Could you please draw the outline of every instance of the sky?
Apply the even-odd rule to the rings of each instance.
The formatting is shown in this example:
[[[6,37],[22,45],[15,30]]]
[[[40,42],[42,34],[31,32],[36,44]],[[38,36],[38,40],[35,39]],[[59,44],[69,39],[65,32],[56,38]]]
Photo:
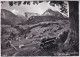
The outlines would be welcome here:
[[[18,14],[24,15],[25,12],[37,13],[41,15],[42,14],[48,9],[50,8],[51,9],[54,11],[59,11],[60,13],[60,6],[55,5],[55,7],[54,7],[49,4],[51,2],[44,2],[37,4],[39,5],[34,5],[33,6],[32,1],[30,5],[25,4],[27,5],[22,4],[24,3],[22,2],[20,6],[17,5],[9,6],[8,2],[4,2],[6,3],[1,4],[1,8],[4,9],[6,9],[17,15]],[[66,15],[65,13],[64,15]],[[67,7],[68,9],[68,6]]]

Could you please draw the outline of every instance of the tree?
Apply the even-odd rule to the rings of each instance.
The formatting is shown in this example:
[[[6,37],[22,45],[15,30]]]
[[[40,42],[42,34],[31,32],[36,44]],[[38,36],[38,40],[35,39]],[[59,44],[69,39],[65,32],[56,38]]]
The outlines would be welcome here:
[[[60,11],[61,9],[61,12],[65,14],[68,13],[66,6],[67,4],[63,1],[50,1],[50,5],[55,7],[55,3],[57,6],[61,6]]]
[[[79,7],[78,9],[79,5],[79,3],[80,2],[76,1],[71,2],[73,1],[70,2],[69,0],[69,10],[70,18],[69,16],[70,21],[71,25],[70,23],[70,27],[74,32],[75,30],[74,36],[75,37],[71,39],[76,42],[73,43],[73,47],[78,53],[79,51]]]

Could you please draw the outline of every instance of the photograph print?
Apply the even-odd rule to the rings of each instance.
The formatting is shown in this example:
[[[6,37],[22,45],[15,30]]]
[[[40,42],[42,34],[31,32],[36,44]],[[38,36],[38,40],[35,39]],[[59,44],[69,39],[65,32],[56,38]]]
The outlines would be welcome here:
[[[79,1],[1,1],[1,56],[79,56]]]

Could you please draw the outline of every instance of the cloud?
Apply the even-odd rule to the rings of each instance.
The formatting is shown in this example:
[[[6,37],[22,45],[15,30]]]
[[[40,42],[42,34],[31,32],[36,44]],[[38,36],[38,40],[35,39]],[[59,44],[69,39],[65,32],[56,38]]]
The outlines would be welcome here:
[[[10,11],[16,15],[26,16],[25,15],[25,14],[20,11],[19,11],[15,9],[14,9]]]
[[[14,9],[10,11],[13,13],[16,14],[20,11],[18,11]]]

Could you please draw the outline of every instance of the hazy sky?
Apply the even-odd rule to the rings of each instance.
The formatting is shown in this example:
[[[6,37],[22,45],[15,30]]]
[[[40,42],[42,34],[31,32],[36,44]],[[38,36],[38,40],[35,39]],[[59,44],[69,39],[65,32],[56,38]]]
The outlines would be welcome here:
[[[42,14],[48,9],[50,8],[51,9],[54,11],[59,11],[60,13],[60,6],[54,6],[56,7],[50,6],[49,2],[38,3],[40,4],[36,5],[33,5],[31,2],[31,5],[26,5],[28,4],[24,5],[22,1],[22,3],[19,7],[18,5],[9,6],[8,2],[6,2],[2,4],[1,7],[2,9],[6,9],[14,13],[15,14],[20,14],[24,15],[24,11],[25,12],[37,13],[41,15]]]

